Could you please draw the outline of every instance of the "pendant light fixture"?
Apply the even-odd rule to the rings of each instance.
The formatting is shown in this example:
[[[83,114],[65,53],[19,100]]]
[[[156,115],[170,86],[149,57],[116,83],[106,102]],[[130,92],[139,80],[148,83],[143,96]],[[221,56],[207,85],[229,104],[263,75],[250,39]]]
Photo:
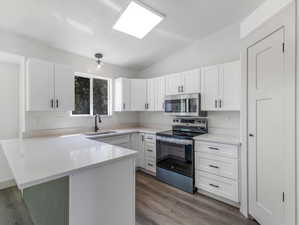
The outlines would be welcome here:
[[[103,54],[99,53],[97,53],[96,52],[95,57],[97,60],[97,69],[100,69],[104,64],[101,59],[103,58]]]

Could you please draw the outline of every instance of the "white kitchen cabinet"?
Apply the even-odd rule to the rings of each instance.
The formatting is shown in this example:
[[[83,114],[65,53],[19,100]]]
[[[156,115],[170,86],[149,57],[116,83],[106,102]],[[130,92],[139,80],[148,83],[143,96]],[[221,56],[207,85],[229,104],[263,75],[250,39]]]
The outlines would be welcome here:
[[[214,66],[206,67],[202,68],[201,83],[202,86],[201,91],[202,89],[201,96],[201,109],[205,111],[214,111],[218,109],[217,104],[218,104],[219,90],[219,83],[220,69],[218,65]]]
[[[114,111],[119,112],[125,111],[129,111],[130,110],[131,102],[131,83],[129,79],[125,78],[116,78],[114,84],[114,101],[115,99]]]
[[[58,65],[48,62],[36,59],[29,59],[27,62],[27,81],[26,85],[27,95],[27,111],[72,111],[74,108],[74,74],[70,68],[62,65]]]
[[[200,78],[201,74],[200,73],[200,69],[195,69],[197,70],[193,70],[180,73],[166,76],[166,95],[188,94],[199,93],[201,88],[200,84],[201,80]]]
[[[53,64],[45,61],[34,59],[29,59],[27,62],[27,83],[26,87],[27,93],[27,111],[53,111],[54,109],[55,94],[54,91],[54,68]]]
[[[222,200],[228,200],[238,204],[239,200],[239,150],[240,152],[239,145],[218,143],[201,141],[195,141],[195,183],[197,188],[199,188],[199,192],[202,190],[207,192],[215,196],[220,197],[225,199]]]
[[[240,110],[240,104],[241,70],[240,61],[236,61],[234,62],[212,66],[202,68],[201,83],[201,106],[202,110],[207,111],[236,111]]]
[[[189,94],[200,93],[201,89],[201,84],[200,86],[201,80],[201,71],[200,69],[196,69],[196,70],[187,71],[182,73],[181,76],[183,76],[184,81],[183,86],[182,88],[181,86],[181,92],[184,94]]]
[[[130,79],[131,85],[131,94],[130,92],[131,98],[131,111],[145,111],[147,102],[147,80],[143,79]]]
[[[164,111],[164,107],[165,91],[165,77],[159,77],[154,79],[155,83],[155,111]]]
[[[156,87],[154,87],[158,84],[155,81],[155,79],[148,79],[147,82],[147,101],[146,110],[149,111],[154,111],[156,110],[155,105],[156,107]]]
[[[181,94],[181,87],[183,86],[184,82],[184,78],[179,72],[178,74],[174,74],[166,76],[165,80],[166,84],[166,95],[174,95]]]
[[[75,99],[74,92],[74,76],[72,71],[70,68],[63,65],[59,65],[55,64],[54,68],[55,80],[55,106],[56,110],[65,112],[68,111],[73,111],[75,103],[74,104]]]
[[[221,73],[219,86],[220,96],[220,108],[221,110],[230,111],[228,110],[236,111],[240,110],[240,106],[241,86],[241,66],[240,61],[234,61],[236,62],[227,63],[222,65],[221,68]]]

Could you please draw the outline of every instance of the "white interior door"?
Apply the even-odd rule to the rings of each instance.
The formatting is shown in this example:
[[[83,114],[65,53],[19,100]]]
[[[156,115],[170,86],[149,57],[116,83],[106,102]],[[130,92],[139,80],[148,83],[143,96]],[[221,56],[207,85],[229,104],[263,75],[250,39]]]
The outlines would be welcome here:
[[[54,108],[54,65],[51,63],[35,59],[29,59],[27,63],[27,111],[52,111]]]
[[[202,104],[201,106],[202,110],[207,111],[214,111],[220,109],[218,108],[219,88],[219,83],[220,69],[218,65],[214,66],[206,67],[202,68],[201,80],[201,84],[202,88],[201,89],[201,94]]]
[[[134,111],[144,111],[145,109],[145,105],[147,102],[147,81],[144,79],[131,79],[131,110]]]
[[[68,67],[61,65],[55,65],[55,106],[56,110],[65,112],[74,110],[74,98],[75,100],[74,91],[74,74],[72,70]]]
[[[284,42],[284,29],[281,29],[249,48],[248,53],[248,122],[249,140],[248,144],[249,160],[249,212],[257,221],[263,225],[280,225],[284,224],[284,215],[285,205],[283,197],[286,189],[286,158],[288,150],[288,143],[290,139],[286,130],[291,128],[284,118],[290,108],[285,103],[285,98],[289,92],[286,87],[286,75],[284,72],[284,55],[282,46]]]

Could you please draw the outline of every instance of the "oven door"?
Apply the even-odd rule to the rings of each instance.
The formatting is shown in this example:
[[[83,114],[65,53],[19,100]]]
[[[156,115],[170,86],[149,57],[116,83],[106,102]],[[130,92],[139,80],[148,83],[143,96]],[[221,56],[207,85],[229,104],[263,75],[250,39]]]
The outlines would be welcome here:
[[[183,176],[193,178],[194,162],[193,140],[188,140],[172,138],[160,136],[157,136],[157,153],[156,157],[157,163],[157,167],[165,170],[174,172]]]

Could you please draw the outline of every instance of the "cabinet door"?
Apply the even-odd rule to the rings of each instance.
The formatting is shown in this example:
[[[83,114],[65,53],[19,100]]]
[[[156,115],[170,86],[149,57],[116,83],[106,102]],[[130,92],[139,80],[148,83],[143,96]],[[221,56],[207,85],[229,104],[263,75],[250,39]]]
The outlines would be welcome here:
[[[182,74],[184,78],[183,93],[189,94],[200,93],[200,89],[201,89],[200,85],[201,81],[200,79],[201,73],[200,69],[198,69],[196,70],[189,71],[182,73]]]
[[[145,106],[147,102],[147,81],[144,79],[131,79],[131,110],[136,111],[143,111],[145,110]]]
[[[206,67],[202,68],[201,83],[202,88],[201,89],[201,98],[202,102],[201,106],[202,110],[207,111],[214,111],[218,110],[219,87],[219,75],[220,69],[218,65],[216,66]]]
[[[165,77],[160,77],[155,79],[155,86],[156,102],[155,100],[156,105],[155,107],[156,111],[164,111],[164,107],[165,91]]]
[[[50,111],[54,110],[54,65],[51,63],[35,59],[29,59],[27,62],[27,83],[26,87],[27,91],[27,111]]]
[[[184,80],[183,76],[180,74],[174,74],[166,76],[166,95],[172,95],[181,94],[181,87],[183,86]]]
[[[74,92],[74,74],[71,68],[61,65],[56,65],[55,63],[55,71],[54,69],[55,76],[54,81],[55,79],[55,106],[56,110],[65,112],[74,110],[74,97],[75,99]]]
[[[145,108],[149,111],[155,111],[155,98],[156,94],[155,85],[155,80],[153,79],[148,79],[147,82],[147,108]]]
[[[240,61],[237,61],[229,63],[223,64],[221,70],[221,74],[219,84],[220,97],[219,102],[219,106],[220,110],[231,111],[236,111],[240,110],[240,106],[241,84],[241,65]]]
[[[131,92],[130,87],[131,89],[131,83],[129,79],[123,78],[117,78],[119,79],[115,79],[114,86],[114,110],[118,112],[131,110],[130,109],[131,99]]]

